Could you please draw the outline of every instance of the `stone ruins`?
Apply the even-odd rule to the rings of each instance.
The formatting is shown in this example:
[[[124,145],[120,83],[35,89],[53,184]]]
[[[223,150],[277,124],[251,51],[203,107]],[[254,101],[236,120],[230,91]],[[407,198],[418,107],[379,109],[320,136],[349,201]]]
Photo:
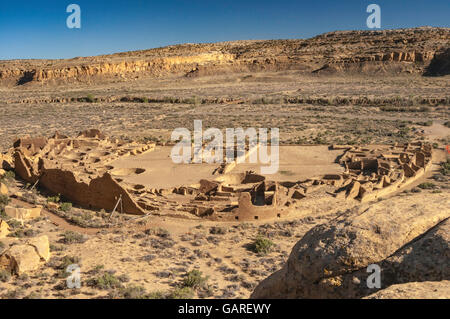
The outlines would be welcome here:
[[[142,168],[115,168],[111,163],[118,159],[137,158],[144,154],[155,150],[156,145],[152,143],[142,144],[134,142],[126,142],[106,137],[98,130],[92,129],[80,133],[76,138],[69,137],[57,133],[50,138],[23,138],[16,141],[13,148],[0,159],[3,168],[13,168],[19,177],[31,184],[36,184],[53,194],[59,194],[67,200],[82,207],[93,209],[104,209],[110,212],[117,208],[119,212],[138,215],[153,214],[164,214],[186,218],[202,218],[219,221],[246,221],[275,219],[287,216],[293,211],[298,211],[317,200],[354,200],[362,202],[372,201],[390,194],[408,185],[425,173],[431,167],[432,147],[421,142],[398,145],[354,146],[346,145],[334,145],[329,148],[344,151],[338,159],[343,168],[343,172],[339,174],[330,174],[295,182],[270,181],[270,176],[263,176],[250,171],[243,173],[232,173],[235,163],[221,164],[210,174],[210,178],[204,178],[193,184],[163,188],[152,188],[145,185],[125,181],[125,176],[142,174],[146,170]]]

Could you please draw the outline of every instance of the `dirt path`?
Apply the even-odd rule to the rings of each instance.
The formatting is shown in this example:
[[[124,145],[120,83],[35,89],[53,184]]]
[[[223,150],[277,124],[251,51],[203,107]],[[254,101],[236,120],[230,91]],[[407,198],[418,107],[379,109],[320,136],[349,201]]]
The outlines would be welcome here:
[[[64,230],[72,231],[89,235],[95,234],[104,229],[101,228],[85,228],[78,226],[72,224],[68,222],[63,218],[43,208],[41,214],[48,217],[53,224]],[[34,206],[21,200],[15,198],[11,198],[11,202],[22,207],[30,208]]]

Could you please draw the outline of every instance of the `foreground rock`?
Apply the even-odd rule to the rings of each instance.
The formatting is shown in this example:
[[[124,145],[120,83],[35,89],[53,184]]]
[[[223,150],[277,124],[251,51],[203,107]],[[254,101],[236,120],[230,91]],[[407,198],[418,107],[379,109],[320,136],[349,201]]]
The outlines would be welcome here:
[[[10,247],[5,250],[0,256],[0,270],[5,270],[18,275],[39,269],[42,265],[50,259],[50,253],[48,237],[46,235],[38,237],[32,238],[22,243],[17,243],[13,242]]]
[[[32,219],[40,217],[40,214],[42,209],[41,205],[34,208],[18,208],[10,206],[5,206],[5,211],[6,215],[12,218],[22,221],[30,219]]]
[[[10,233],[9,229],[9,225],[6,222],[6,221],[0,219],[0,239],[3,238],[4,238]]]
[[[9,191],[6,185],[2,183],[0,183],[0,195],[8,195]]]
[[[411,203],[407,197],[393,199],[389,201],[372,204],[369,208],[349,211],[327,224],[317,226],[307,233],[294,247],[285,267],[259,284],[251,298],[361,298],[377,291],[366,286],[369,274],[366,267],[374,263],[381,267],[381,290],[393,284],[414,281],[450,279],[449,266],[449,237],[450,223],[447,219],[450,215],[449,207],[450,201],[446,193],[431,197],[428,193],[417,197],[418,204]],[[431,230],[424,237],[420,236]]]

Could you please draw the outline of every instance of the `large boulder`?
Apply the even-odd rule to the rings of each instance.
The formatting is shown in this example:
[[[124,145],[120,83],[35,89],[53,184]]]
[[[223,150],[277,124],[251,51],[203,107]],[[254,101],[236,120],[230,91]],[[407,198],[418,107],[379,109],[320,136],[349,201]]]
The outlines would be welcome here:
[[[4,220],[0,219],[0,239],[3,238],[4,238],[10,233],[9,229],[9,225]]]
[[[46,235],[34,238],[28,240],[24,243],[14,243],[0,255],[0,270],[2,269],[18,275],[39,269],[43,263],[49,260],[50,256],[48,237]]]
[[[314,227],[295,245],[285,267],[260,283],[251,296],[255,298],[359,298],[374,292],[367,287],[366,280],[369,275],[366,268],[373,263],[379,265],[382,270],[382,288],[398,282],[428,280],[432,277],[439,281],[448,277],[448,272],[441,271],[440,265],[448,264],[448,238],[443,235],[449,226],[449,222],[441,223],[450,216],[450,211],[442,207],[450,207],[450,200],[446,194],[433,194],[433,199],[428,194],[416,196],[417,201],[412,202],[410,197],[397,198],[350,210],[328,223]],[[388,275],[400,264],[403,271],[403,278]],[[417,239],[431,229],[430,238],[426,236],[421,241]],[[429,242],[433,242],[434,251],[429,249]],[[432,268],[427,268],[428,264],[438,263]],[[414,265],[414,257],[419,259]],[[420,265],[420,270],[415,270]]]
[[[20,208],[9,206],[5,206],[5,211],[6,215],[12,218],[19,220],[24,220],[33,219],[39,217],[42,209],[42,206],[38,206],[33,208]]]
[[[23,244],[19,244],[13,246],[5,252],[0,256],[0,267],[2,266],[12,273],[19,275],[27,272],[36,270],[39,268],[41,260],[34,247],[30,245]]]
[[[8,195],[9,191],[8,188],[5,184],[1,183],[0,184],[0,195]]]
[[[45,235],[41,236],[32,238],[27,241],[27,244],[33,246],[35,249],[40,258],[47,262],[50,258],[50,249],[48,237]]]

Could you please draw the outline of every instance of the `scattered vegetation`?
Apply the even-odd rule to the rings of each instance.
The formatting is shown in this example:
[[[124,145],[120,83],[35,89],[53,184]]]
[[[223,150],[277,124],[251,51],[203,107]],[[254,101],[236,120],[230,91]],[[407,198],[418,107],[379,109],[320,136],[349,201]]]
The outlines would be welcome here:
[[[194,291],[189,287],[177,287],[169,293],[166,297],[168,299],[189,299],[193,298],[194,294]]]
[[[50,202],[55,203],[59,203],[61,200],[60,194],[58,194],[58,195],[50,197],[47,198],[47,202],[50,203]]]
[[[433,189],[437,186],[434,183],[430,182],[425,182],[418,185],[418,187],[422,189]]]
[[[66,231],[63,235],[63,237],[61,241],[66,244],[83,243],[87,240],[86,239],[84,235],[76,232],[70,231]]]
[[[0,178],[0,182],[4,183],[5,184],[9,184],[15,179],[15,175],[14,171],[6,171],[4,175],[1,177]]]
[[[7,217],[4,210],[5,206],[7,206],[9,204],[10,198],[6,195],[0,195],[0,217],[6,218]]]
[[[99,289],[106,290],[116,288],[122,288],[123,286],[119,278],[108,272],[106,272],[102,275],[91,279],[87,282],[88,286],[94,287]]]
[[[9,281],[11,277],[11,275],[8,271],[4,270],[0,270],[0,282],[4,282],[5,283]]]
[[[57,277],[60,278],[65,278],[69,276],[71,274],[67,272],[66,271],[68,266],[73,264],[77,264],[80,265],[81,260],[79,257],[66,255],[62,258],[59,264],[56,268],[58,271]]]
[[[450,175],[450,159],[447,159],[447,161],[442,163],[441,166],[441,173],[446,176]]]

